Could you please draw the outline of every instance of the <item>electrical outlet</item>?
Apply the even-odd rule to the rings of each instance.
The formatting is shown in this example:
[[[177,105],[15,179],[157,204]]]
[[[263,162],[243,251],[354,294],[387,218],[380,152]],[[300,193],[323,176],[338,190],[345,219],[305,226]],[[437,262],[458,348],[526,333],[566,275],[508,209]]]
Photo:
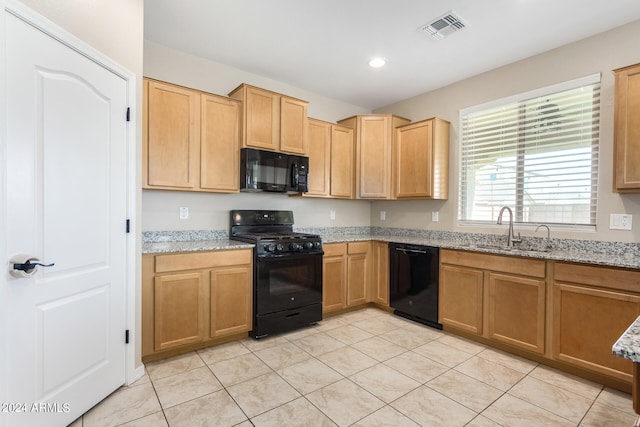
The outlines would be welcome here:
[[[437,211],[432,211],[432,222],[438,222],[439,220],[439,212]]]
[[[610,229],[615,230],[632,230],[632,214],[610,214]]]
[[[380,219],[381,221],[385,221],[386,219],[386,211],[380,211]]]
[[[335,210],[331,209],[330,212],[330,218],[331,220],[335,220],[336,218],[336,214]]]
[[[189,208],[187,207],[180,207],[179,210],[179,215],[180,219],[188,219],[189,217]]]

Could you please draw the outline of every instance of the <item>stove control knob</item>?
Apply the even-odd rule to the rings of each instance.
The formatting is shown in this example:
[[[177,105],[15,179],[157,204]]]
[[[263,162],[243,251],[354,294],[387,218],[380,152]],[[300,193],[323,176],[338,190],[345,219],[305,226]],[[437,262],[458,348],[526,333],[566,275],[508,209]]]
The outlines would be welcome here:
[[[295,251],[302,249],[302,246],[300,244],[296,243],[291,243],[290,246],[290,250]]]
[[[268,252],[273,252],[276,248],[277,247],[273,244],[266,244],[264,247],[265,251]]]
[[[320,248],[321,247],[321,243],[320,241],[316,241],[314,245],[315,245],[316,248]]]
[[[281,244],[277,244],[276,246],[276,250],[278,251],[282,251],[284,250],[284,246]]]
[[[312,242],[307,242],[304,244],[304,248],[307,249],[312,249],[314,245]]]

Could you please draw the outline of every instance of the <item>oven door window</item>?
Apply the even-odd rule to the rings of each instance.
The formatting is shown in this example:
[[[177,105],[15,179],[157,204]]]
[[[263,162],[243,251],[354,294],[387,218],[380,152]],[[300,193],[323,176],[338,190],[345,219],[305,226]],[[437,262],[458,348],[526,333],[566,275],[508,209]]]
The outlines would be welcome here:
[[[313,254],[311,255],[293,255],[269,257],[259,257],[257,262],[256,293],[255,305],[257,314],[264,314],[303,306],[314,303],[322,303],[322,254]]]

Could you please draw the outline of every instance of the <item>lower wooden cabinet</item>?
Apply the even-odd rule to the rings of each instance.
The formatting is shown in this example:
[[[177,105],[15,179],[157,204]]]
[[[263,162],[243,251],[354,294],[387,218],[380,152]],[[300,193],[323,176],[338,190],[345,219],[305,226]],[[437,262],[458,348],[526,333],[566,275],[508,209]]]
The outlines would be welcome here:
[[[150,254],[142,256],[142,360],[153,360],[212,344],[222,337],[249,332],[252,326],[252,250],[248,249],[155,255]]]
[[[370,284],[371,269],[370,260],[370,241],[364,242],[334,243],[324,244],[323,271],[323,313],[328,313],[363,304],[368,303],[368,291]]]
[[[238,267],[223,267],[210,271],[210,320],[209,337],[212,338],[249,331],[252,327],[252,287],[251,269],[244,266]]]
[[[540,354],[545,353],[546,295],[546,272],[545,261],[533,259],[442,249],[440,253],[440,263],[439,319],[442,324],[465,332],[474,334],[512,346]]]
[[[462,266],[441,264],[440,271],[439,310],[439,322],[446,325],[468,332],[479,335],[483,334],[483,309],[484,287],[483,274],[481,270]],[[441,263],[446,261],[446,252],[441,250]],[[445,254],[444,261],[442,258]]]
[[[371,246],[372,274],[369,301],[376,303],[383,306],[389,306],[389,242],[384,242],[374,241]]]
[[[488,310],[488,338],[537,353],[543,354],[545,349],[545,308],[546,284],[545,280],[500,273],[489,272],[487,277],[489,289]]]
[[[156,276],[154,280],[153,298],[154,312],[154,328],[153,347],[154,351],[160,351],[198,342],[205,339],[207,332],[206,316],[208,293],[205,272],[189,272],[191,273],[168,274]]]
[[[629,270],[564,263],[556,263],[554,271],[553,354],[555,359],[626,381],[630,382],[632,378],[632,362],[612,355],[612,346],[628,327],[640,314],[640,296],[637,292],[640,281],[640,272]]]
[[[354,242],[347,245],[347,297],[346,302],[348,307],[364,304],[368,302],[367,298],[370,279],[370,242]]]

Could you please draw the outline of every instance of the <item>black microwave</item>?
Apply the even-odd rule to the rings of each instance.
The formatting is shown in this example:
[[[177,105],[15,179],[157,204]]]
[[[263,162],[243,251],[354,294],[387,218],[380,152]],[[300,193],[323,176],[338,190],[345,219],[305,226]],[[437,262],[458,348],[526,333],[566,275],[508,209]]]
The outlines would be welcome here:
[[[240,178],[240,191],[247,192],[260,192],[299,193],[308,191],[307,179],[309,161],[308,157],[247,148],[242,148],[241,153]]]

